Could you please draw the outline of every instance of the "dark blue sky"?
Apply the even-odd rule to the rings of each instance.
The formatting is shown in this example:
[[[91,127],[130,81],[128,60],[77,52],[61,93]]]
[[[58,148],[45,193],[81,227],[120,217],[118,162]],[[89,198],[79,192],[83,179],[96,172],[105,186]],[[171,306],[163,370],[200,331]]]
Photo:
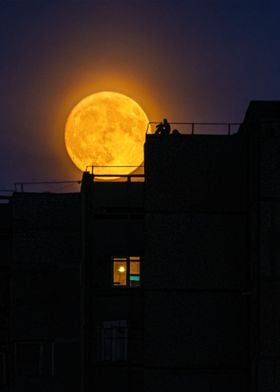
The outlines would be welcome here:
[[[151,120],[156,121],[165,116],[172,121],[225,121],[242,122],[250,100],[278,100],[280,96],[280,5],[279,1],[185,0],[146,0],[54,1],[0,0],[0,96],[2,116],[0,138],[1,148],[0,189],[11,188],[16,181],[62,180],[79,179],[81,175],[68,158],[64,145],[64,126],[67,116],[74,105],[87,94],[103,90],[113,90],[129,95],[141,105]]]

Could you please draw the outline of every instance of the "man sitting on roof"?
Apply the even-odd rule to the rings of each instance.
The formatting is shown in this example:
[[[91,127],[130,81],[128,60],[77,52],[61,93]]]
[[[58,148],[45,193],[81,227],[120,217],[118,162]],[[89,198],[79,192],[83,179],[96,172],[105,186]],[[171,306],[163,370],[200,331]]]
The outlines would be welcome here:
[[[170,134],[171,128],[169,123],[166,118],[164,118],[162,123],[161,121],[156,127],[157,128],[155,134],[168,135]]]

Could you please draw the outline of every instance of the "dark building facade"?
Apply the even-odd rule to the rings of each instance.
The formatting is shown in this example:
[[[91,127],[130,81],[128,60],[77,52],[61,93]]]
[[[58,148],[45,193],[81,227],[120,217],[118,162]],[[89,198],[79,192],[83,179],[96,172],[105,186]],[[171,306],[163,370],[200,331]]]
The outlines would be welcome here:
[[[9,203],[9,198],[3,197],[1,201],[5,201],[0,206],[0,246],[1,250],[0,267],[0,388],[6,388],[9,382],[9,376],[8,372],[9,364],[9,333],[10,299],[10,266],[12,251],[12,237],[11,214],[11,209]]]
[[[245,132],[230,136],[171,135],[166,138],[148,134],[145,145],[145,182],[118,184],[123,188],[124,196],[138,186],[138,198],[128,197],[117,197],[117,193],[103,189],[110,186],[94,182],[88,173],[84,175],[82,196],[88,209],[85,213],[85,220],[89,225],[86,240],[86,254],[83,262],[85,270],[85,311],[85,343],[93,339],[93,344],[85,354],[85,390],[98,390],[105,386],[110,390],[117,387],[127,390],[164,391],[200,390],[231,391],[247,391],[251,380],[250,355],[251,296],[250,263],[248,205],[249,201],[247,145]],[[140,285],[132,288],[129,281],[128,262],[124,265],[123,274],[127,274],[126,283],[115,286],[114,262],[122,257],[136,257],[140,257]],[[122,358],[114,358],[116,348],[125,351]],[[109,244],[106,232],[114,237]],[[135,218],[136,205],[140,214]],[[107,358],[104,350],[111,350]],[[108,334],[108,342],[103,338]]]
[[[129,176],[122,181],[100,182],[94,174],[84,172],[80,194],[15,193],[4,208],[7,217],[1,228],[1,243],[5,243],[6,257],[1,266],[3,286],[1,301],[1,319],[6,315],[6,324],[1,330],[0,353],[2,360],[3,384],[12,391],[32,390],[49,391],[63,390],[88,392],[105,390],[142,391],[242,391],[278,391],[280,387],[280,313],[278,307],[280,269],[279,259],[280,203],[280,102],[251,102],[238,132],[231,135],[199,135],[195,134],[147,135],[145,145],[145,176]]]
[[[12,231],[13,251],[10,269],[10,290],[11,294],[10,313],[10,358],[9,365],[10,391],[44,391],[79,390],[80,384],[80,347],[81,343],[80,322],[80,269],[81,251],[80,194],[51,194],[15,193],[11,199],[12,217]]]
[[[83,294],[83,386],[84,390],[96,390],[100,388],[129,390],[132,386],[136,390],[143,390],[142,383],[143,349],[143,315],[142,264],[144,252],[144,182],[128,182],[110,183],[94,182],[91,174],[85,172],[81,191],[82,203],[83,235],[82,284]]]

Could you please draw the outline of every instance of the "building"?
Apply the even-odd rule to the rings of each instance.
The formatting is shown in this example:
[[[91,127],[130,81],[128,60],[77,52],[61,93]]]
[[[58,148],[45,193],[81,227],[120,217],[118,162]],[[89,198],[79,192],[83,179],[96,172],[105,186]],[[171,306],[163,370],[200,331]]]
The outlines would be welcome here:
[[[81,235],[80,212],[80,194],[23,193],[14,193],[10,202],[12,213],[12,230],[13,252],[10,268],[10,289],[11,295],[10,310],[9,365],[10,391],[44,391],[79,390],[80,380],[80,271]]]
[[[0,389],[8,385],[9,380],[8,376],[9,348],[9,326],[10,304],[10,289],[9,285],[10,279],[10,266],[12,247],[11,212],[10,205],[8,204],[9,198],[3,196],[1,200],[4,204],[0,203],[0,246],[1,250],[0,267]]]
[[[5,229],[7,244],[12,240],[12,255],[6,268],[10,289],[8,312],[9,316],[8,341],[5,368],[11,391],[29,390],[56,391],[65,389],[85,392],[106,390],[141,391],[236,391],[247,392],[280,390],[280,313],[278,307],[280,268],[279,260],[280,204],[280,102],[256,101],[250,103],[243,122],[237,133],[230,135],[201,135],[197,134],[147,135],[145,145],[145,176],[132,175],[118,182],[102,182],[92,173],[84,172],[80,194],[14,193],[8,205],[11,217]]]

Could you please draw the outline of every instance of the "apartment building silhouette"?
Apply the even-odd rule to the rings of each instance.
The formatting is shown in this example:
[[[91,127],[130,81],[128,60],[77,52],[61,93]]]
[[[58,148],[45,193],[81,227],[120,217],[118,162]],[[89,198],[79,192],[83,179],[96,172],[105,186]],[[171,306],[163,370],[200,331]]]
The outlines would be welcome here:
[[[14,192],[1,207],[1,311],[0,371],[2,387],[9,391],[109,391],[230,391],[277,391],[280,386],[280,313],[278,304],[280,269],[280,101],[252,101],[237,132],[233,134],[194,134],[146,135],[143,175],[130,175],[118,181],[100,181],[93,171],[83,172],[80,193],[56,193]]]

